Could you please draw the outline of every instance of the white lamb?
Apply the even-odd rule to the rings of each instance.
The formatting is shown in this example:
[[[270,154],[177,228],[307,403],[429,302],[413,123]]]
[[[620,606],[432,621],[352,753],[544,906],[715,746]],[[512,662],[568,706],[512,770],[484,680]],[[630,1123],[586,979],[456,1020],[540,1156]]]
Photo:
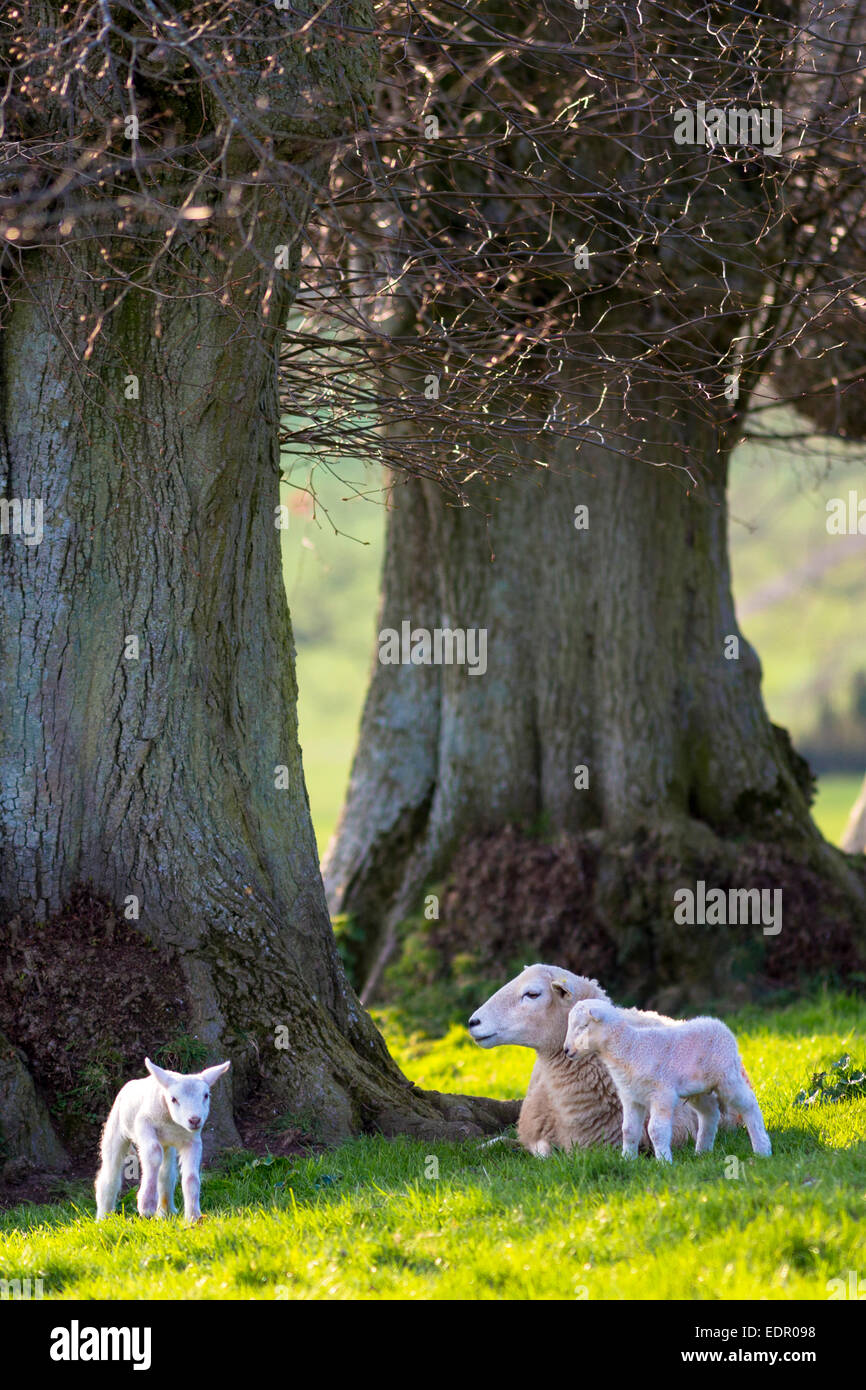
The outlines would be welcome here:
[[[636,1027],[628,1012],[617,1008],[608,1001],[581,1001],[570,1012],[565,1047],[567,1057],[598,1055],[609,1069],[622,1105],[623,1157],[634,1157],[649,1113],[648,1133],[657,1159],[671,1162],[671,1134],[675,1107],[686,1098],[699,1114],[696,1153],[712,1151],[719,1122],[720,1103],[741,1114],[755,1154],[770,1155],[772,1150],[758,1103],[747,1080],[734,1035],[721,1021],[707,1017],[669,1023],[660,1027]]]
[[[571,1007],[580,999],[609,999],[598,982],[551,965],[537,964],[528,967],[485,1002],[468,1021],[472,1038],[484,1049],[509,1044],[531,1048],[538,1054],[518,1121],[518,1137],[522,1145],[536,1157],[548,1157],[554,1147],[568,1150],[600,1143],[619,1144],[622,1130],[622,1109],[613,1081],[602,1060],[589,1054],[570,1061],[563,1051]],[[674,1145],[684,1144],[697,1130],[698,1116],[688,1105],[678,1105],[674,1119]],[[632,1010],[631,1017],[641,1026],[662,1025],[668,1020],[655,1012]]]
[[[177,1159],[180,1155],[185,1218],[194,1223],[202,1218],[199,1204],[202,1145],[201,1134],[209,1112],[211,1088],[230,1067],[229,1060],[190,1076],[166,1070],[144,1058],[151,1077],[130,1081],[119,1091],[105,1125],[101,1141],[102,1163],[95,1183],[98,1220],[108,1216],[115,1208],[121,1184],[124,1161],[133,1143],[139,1154],[141,1177],[137,1203],[139,1215],[165,1217],[176,1211],[174,1196],[177,1179]]]

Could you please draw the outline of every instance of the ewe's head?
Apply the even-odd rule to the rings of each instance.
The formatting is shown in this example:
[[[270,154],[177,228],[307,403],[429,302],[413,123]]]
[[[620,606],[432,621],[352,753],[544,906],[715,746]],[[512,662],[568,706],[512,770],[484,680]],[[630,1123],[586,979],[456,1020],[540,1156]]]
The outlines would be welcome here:
[[[566,1034],[568,1012],[577,1000],[584,998],[608,998],[596,982],[551,965],[537,964],[528,967],[484,1003],[469,1020],[469,1031],[476,1042],[485,1048],[504,1044],[521,1045],[545,1052],[559,1052],[562,1048]]]
[[[564,1049],[567,1056],[572,1059],[583,1053],[591,1053],[597,1051],[616,1012],[612,1004],[605,1000],[585,1000],[574,1005],[569,1014]]]
[[[230,1067],[229,1061],[216,1065],[197,1074],[186,1075],[162,1069],[145,1057],[145,1066],[161,1088],[171,1119],[178,1125],[192,1133],[201,1132],[209,1112],[211,1088]]]

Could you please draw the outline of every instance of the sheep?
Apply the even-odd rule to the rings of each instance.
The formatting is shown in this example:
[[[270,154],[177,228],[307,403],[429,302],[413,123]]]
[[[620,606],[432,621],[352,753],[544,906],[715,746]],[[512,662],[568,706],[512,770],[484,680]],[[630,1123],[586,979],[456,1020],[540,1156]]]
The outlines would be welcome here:
[[[166,1218],[175,1211],[174,1196],[177,1180],[177,1158],[180,1154],[185,1220],[196,1223],[202,1219],[199,1203],[202,1144],[201,1134],[209,1112],[211,1088],[230,1067],[229,1060],[198,1073],[186,1075],[161,1068],[145,1057],[145,1065],[151,1076],[126,1083],[118,1093],[103,1130],[100,1147],[102,1162],[95,1184],[98,1221],[115,1210],[121,1183],[123,1164],[132,1143],[139,1154],[141,1176],[137,1204],[140,1216]]]
[[[598,982],[548,964],[530,965],[483,1004],[469,1020],[469,1031],[476,1043],[485,1048],[508,1044],[530,1047],[538,1054],[518,1121],[518,1139],[535,1157],[548,1157],[553,1147],[567,1149],[601,1143],[618,1144],[621,1136],[622,1110],[613,1081],[600,1058],[590,1055],[570,1061],[563,1052],[570,1010],[578,999],[609,1000]],[[697,1130],[698,1116],[688,1105],[679,1105],[674,1116],[674,1144],[681,1145]],[[658,1013],[630,1011],[634,1022],[644,1027],[668,1022]]]
[[[734,1035],[721,1020],[705,1017],[647,1027],[636,1026],[630,1011],[619,1009],[606,1000],[586,1000],[576,1003],[570,1012],[564,1052],[571,1059],[593,1055],[601,1058],[610,1072],[622,1105],[623,1157],[635,1157],[649,1114],[648,1131],[656,1159],[672,1162],[671,1142],[674,1113],[678,1103],[687,1098],[700,1115],[695,1153],[712,1152],[720,1117],[720,1102],[741,1112],[755,1155],[768,1156],[773,1152],[758,1103],[748,1083]]]

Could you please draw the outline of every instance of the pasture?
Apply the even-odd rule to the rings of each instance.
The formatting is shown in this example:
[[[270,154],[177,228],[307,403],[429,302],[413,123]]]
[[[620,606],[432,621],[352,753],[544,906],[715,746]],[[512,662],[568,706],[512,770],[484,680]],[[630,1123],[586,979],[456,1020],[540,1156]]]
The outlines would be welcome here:
[[[735,1028],[773,1140],[773,1158],[754,1160],[744,1131],[720,1133],[714,1154],[698,1158],[681,1150],[670,1170],[644,1156],[630,1166],[613,1150],[590,1150],[539,1161],[508,1143],[427,1144],[372,1136],[290,1158],[258,1159],[251,1153],[229,1153],[203,1176],[201,1226],[141,1220],[135,1212],[135,1188],[126,1190],[122,1212],[97,1226],[90,1187],[75,1183],[56,1205],[19,1207],[0,1214],[0,1278],[42,1280],[43,1297],[54,1299],[692,1299],[826,1299],[851,1270],[863,1277],[862,1215],[866,1184],[866,1096],[804,1106],[794,1102],[813,1074],[847,1053],[862,1066],[866,1058],[866,1004],[849,996],[825,994],[770,1011],[751,1009],[727,1019]],[[436,1035],[407,1030],[396,1010],[379,1016],[391,1048],[408,1075],[422,1086],[507,1097],[523,1092],[533,1058],[523,1048],[480,1050],[457,1020]]]

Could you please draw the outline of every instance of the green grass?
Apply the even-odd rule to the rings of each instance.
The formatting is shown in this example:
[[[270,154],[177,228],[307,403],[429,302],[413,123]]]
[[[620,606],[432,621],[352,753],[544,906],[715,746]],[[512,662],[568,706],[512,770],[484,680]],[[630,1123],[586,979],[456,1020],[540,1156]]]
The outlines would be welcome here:
[[[753,1008],[732,1019],[773,1140],[774,1157],[754,1161],[744,1132],[720,1134],[714,1155],[678,1154],[671,1169],[644,1157],[629,1165],[612,1149],[596,1149],[539,1161],[507,1145],[445,1144],[362,1138],[317,1156],[256,1162],[247,1155],[231,1155],[223,1167],[204,1176],[202,1226],[140,1220],[134,1213],[134,1190],[125,1194],[125,1213],[96,1225],[88,1190],[59,1206],[17,1208],[0,1216],[0,1278],[43,1279],[45,1298],[278,1299],[504,1298],[827,1299],[827,1281],[863,1270],[862,1211],[866,1185],[866,1098],[803,1109],[792,1102],[814,1072],[849,1051],[855,1063],[866,1061],[866,1003],[836,994],[769,1012]],[[383,1019],[390,1045],[408,1074],[423,1085],[502,1096],[522,1093],[532,1057],[523,1049],[479,1050],[456,1023],[439,1039],[400,1032],[393,1015]],[[742,1177],[725,1177],[730,1156],[742,1161]]]
[[[842,774],[829,774],[819,779],[816,798],[812,811],[814,819],[825,838],[831,843],[839,844],[853,805],[862,787],[862,777]]]

